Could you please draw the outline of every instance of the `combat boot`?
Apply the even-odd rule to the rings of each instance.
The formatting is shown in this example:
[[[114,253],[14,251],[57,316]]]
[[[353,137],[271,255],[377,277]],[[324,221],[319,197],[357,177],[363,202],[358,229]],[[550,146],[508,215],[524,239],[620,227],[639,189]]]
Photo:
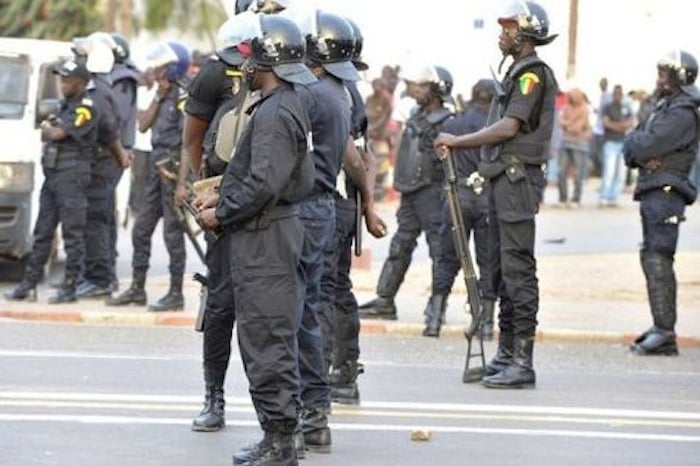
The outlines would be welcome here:
[[[5,299],[13,301],[21,301],[34,302],[37,300],[36,285],[31,283],[27,281],[22,281],[11,291],[4,294]]]
[[[514,339],[512,333],[500,331],[499,336],[499,341],[496,355],[492,359],[486,366],[485,371],[485,376],[492,376],[502,371],[512,363],[513,355],[513,344]]]
[[[148,309],[149,312],[182,311],[184,307],[184,298],[182,292],[182,276],[178,277],[171,277],[171,284],[168,293],[157,301],[156,303],[149,306]]]
[[[439,337],[440,332],[446,310],[447,302],[447,294],[435,294],[429,298],[428,304],[425,311],[426,319],[426,326],[423,332],[423,336],[430,337]]]
[[[243,466],[298,466],[298,462],[294,445],[293,435],[285,433],[274,433],[266,431],[262,440],[256,444],[245,448],[240,451],[235,453],[233,457],[233,464]]]
[[[513,358],[512,363],[503,370],[494,375],[484,377],[482,381],[483,385],[489,388],[503,388],[507,389],[520,388],[534,388],[536,380],[536,376],[533,367],[533,359],[534,337],[514,337]]]
[[[640,257],[642,266],[646,279],[648,296],[654,324],[652,328],[640,335],[630,347],[631,351],[638,355],[677,355],[678,351],[674,329],[676,321],[676,287],[677,287],[672,258],[656,253],[642,252]]]
[[[75,282],[66,281],[61,288],[59,288],[55,295],[49,298],[48,301],[49,304],[57,304],[73,302],[77,301],[78,298],[76,294],[76,286]]]
[[[191,430],[199,432],[213,432],[221,430],[225,426],[224,405],[225,407],[224,392],[222,386],[208,386],[205,398],[204,407],[198,416],[193,420]]]
[[[397,320],[397,310],[393,298],[379,296],[373,300],[363,304],[358,307],[358,314],[360,318],[365,319]]]
[[[342,365],[334,369],[329,376],[329,382],[331,386],[331,400],[337,403],[351,405],[360,405],[360,398],[359,389],[357,383],[357,376],[365,371],[363,365],[353,360],[349,360]]]
[[[84,281],[77,287],[76,294],[76,298],[86,299],[84,298],[91,299],[98,298],[109,297],[110,293],[110,290],[108,286],[102,286],[89,281]]]
[[[481,326],[480,330],[481,334],[482,341],[490,341],[493,339],[494,331],[494,312],[495,302],[492,300],[482,300],[482,307]]]
[[[146,271],[134,271],[133,274],[131,286],[122,293],[115,297],[109,297],[106,301],[106,305],[111,306],[123,306],[132,304],[141,305],[147,305],[147,295],[145,289]]]
[[[306,408],[302,413],[302,429],[304,440],[306,450],[318,453],[330,453],[331,449],[332,441],[330,428],[328,427],[327,410],[322,408]]]

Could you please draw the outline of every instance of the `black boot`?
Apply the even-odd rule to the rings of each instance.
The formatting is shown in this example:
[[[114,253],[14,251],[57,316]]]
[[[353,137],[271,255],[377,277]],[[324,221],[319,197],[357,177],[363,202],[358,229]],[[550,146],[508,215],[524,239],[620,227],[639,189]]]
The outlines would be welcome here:
[[[442,324],[446,310],[448,294],[435,294],[429,298],[429,301],[425,311],[426,319],[426,326],[423,332],[423,336],[432,337],[439,337]]]
[[[198,416],[193,420],[191,430],[199,432],[213,432],[221,430],[225,425],[224,407],[225,405],[223,386],[208,385],[205,397],[204,407]]]
[[[394,298],[403,280],[406,271],[410,262],[410,254],[406,256],[405,251],[402,252],[400,243],[394,238],[390,245],[389,255],[384,264],[377,283],[377,298],[361,305],[360,304],[358,313],[360,318],[374,319],[397,320],[397,311],[394,302]]]
[[[489,388],[504,388],[508,389],[517,388],[534,388],[536,380],[535,372],[533,368],[533,359],[534,337],[514,337],[514,350],[512,363],[503,370],[494,375],[484,377],[482,381],[485,386]]]
[[[132,304],[140,305],[142,306],[147,304],[147,295],[145,289],[146,271],[134,271],[133,273],[132,282],[130,287],[122,293],[115,297],[109,297],[106,301],[106,306],[122,306]]]
[[[27,281],[22,281],[11,291],[4,294],[5,299],[13,301],[21,301],[34,302],[37,300],[36,285],[31,283]]]
[[[513,334],[502,330],[499,334],[499,338],[497,352],[490,362],[486,364],[485,373],[486,376],[492,376],[502,371],[512,363],[513,357],[513,340],[514,342]]]
[[[184,307],[184,298],[182,292],[182,276],[176,277],[172,275],[170,287],[168,293],[156,302],[148,307],[149,312],[180,311],[182,311]]]
[[[392,298],[379,296],[375,299],[361,305],[358,309],[358,314],[361,319],[372,319],[395,320],[397,319],[397,312],[396,307]]]
[[[494,312],[495,302],[492,300],[482,300],[481,332],[481,337],[483,341],[490,341],[493,339],[494,329]]]
[[[303,410],[302,417],[302,429],[306,450],[319,453],[330,453],[332,444],[331,433],[327,419],[327,410],[320,408],[309,408]]]
[[[331,385],[331,400],[336,403],[352,405],[359,405],[360,401],[359,389],[357,383],[357,376],[365,371],[363,366],[356,361],[349,360],[333,370],[329,377],[329,382]]]
[[[78,298],[76,294],[76,285],[75,281],[70,280],[66,280],[60,289],[59,288],[55,295],[49,298],[48,301],[49,304],[57,304],[73,302],[77,301]]]
[[[240,451],[235,453],[233,457],[233,464],[244,466],[298,466],[298,463],[292,434],[275,433],[265,432],[263,439],[259,442],[251,447],[247,447]]]
[[[637,338],[630,348],[633,353],[640,355],[678,355],[675,332],[676,314],[676,282],[672,258],[661,254],[642,252],[640,257],[642,266],[646,279],[648,297],[654,324],[652,328]]]

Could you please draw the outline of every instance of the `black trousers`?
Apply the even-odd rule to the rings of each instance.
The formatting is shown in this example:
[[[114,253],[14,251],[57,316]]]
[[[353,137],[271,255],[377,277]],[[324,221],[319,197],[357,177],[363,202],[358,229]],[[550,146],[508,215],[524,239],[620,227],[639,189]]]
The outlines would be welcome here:
[[[300,257],[304,239],[304,231],[299,219],[294,216],[271,221],[266,228],[254,231],[240,230],[226,235],[228,244],[240,351],[246,375],[249,381],[249,391],[262,429],[267,432],[292,433],[296,427],[300,388],[297,364],[298,352],[296,332],[300,320],[305,287],[305,283],[300,266]]]
[[[493,287],[493,282],[488,255],[488,208],[488,189],[477,196],[471,188],[461,186],[458,190],[460,206],[468,241],[473,231],[474,239],[475,259],[479,269],[479,276],[478,285],[482,299],[496,301],[496,294]],[[450,294],[456,277],[460,270],[461,266],[454,243],[454,235],[448,206],[446,202],[443,207],[443,221],[440,233],[441,244],[440,249],[441,255],[439,260],[433,288],[437,294]]]
[[[685,203],[685,198],[673,190],[666,192],[660,188],[642,194],[640,201],[640,211],[643,235],[642,253],[654,253],[673,258],[676,252],[679,235],[679,226],[684,219]]]
[[[33,234],[34,238],[33,248],[28,260],[25,276],[27,282],[36,285],[41,278],[43,269],[49,258],[56,230],[60,222],[66,257],[64,281],[74,283],[81,277],[85,256],[85,236],[87,209],[88,205],[87,192],[90,181],[90,165],[88,161],[73,160],[71,161],[59,161],[57,167],[44,169],[44,181],[41,188],[39,203],[39,210]]]
[[[169,257],[169,272],[172,277],[182,277],[185,271],[186,255],[183,230],[175,212],[172,202],[173,188],[170,184],[162,180],[155,163],[159,158],[152,152],[150,161],[149,161],[147,182],[144,191],[144,202],[132,228],[132,239],[133,249],[132,266],[134,270],[144,271],[148,269],[150,260],[152,236],[159,220],[163,218],[163,237]]]
[[[224,232],[216,241],[209,241],[206,255],[208,292],[203,332],[203,363],[205,371],[214,380],[206,380],[206,384],[212,384],[223,387],[231,352],[231,342],[235,317],[235,310],[230,259],[228,250],[229,244]]]
[[[324,264],[323,277],[321,281],[322,286],[325,290],[324,296],[331,296],[330,301],[321,303],[320,323],[322,328],[324,356],[327,365],[337,367],[349,360],[356,361],[359,357],[359,338],[360,322],[358,314],[358,305],[352,290],[352,282],[350,276],[350,270],[352,261],[353,241],[355,237],[355,228],[356,203],[352,200],[337,198],[335,202],[336,210],[336,219],[334,236],[329,248],[331,252],[328,259]]]
[[[116,259],[117,219],[116,218],[116,188],[122,175],[123,170],[112,156],[103,156],[93,161],[90,183],[88,190],[88,205],[86,235],[86,257],[84,278],[97,285],[107,287],[114,277],[114,270]]]
[[[398,228],[391,240],[388,256],[384,263],[377,289],[377,295],[392,298],[396,295],[411,261],[413,252],[417,245],[417,239],[421,233],[425,232],[427,242],[432,263],[432,281],[434,285],[440,254],[440,230],[442,222],[442,187],[437,183],[412,193],[402,194],[397,215]]]
[[[489,249],[495,289],[500,299],[499,325],[501,332],[527,338],[535,336],[539,303],[539,290],[534,252],[535,238],[535,216],[539,208],[538,203],[545,185],[544,171],[538,166],[526,166],[524,177],[513,181],[504,173],[491,180],[491,189],[489,201]]]

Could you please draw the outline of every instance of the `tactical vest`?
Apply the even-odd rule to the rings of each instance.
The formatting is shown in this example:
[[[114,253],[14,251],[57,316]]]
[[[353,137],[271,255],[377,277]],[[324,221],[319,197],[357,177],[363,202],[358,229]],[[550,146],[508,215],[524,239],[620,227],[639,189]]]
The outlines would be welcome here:
[[[407,121],[402,135],[397,157],[394,179],[394,186],[396,190],[404,194],[412,193],[434,183],[441,183],[444,174],[435,155],[433,143],[439,133],[442,124],[451,114],[449,110],[443,107],[426,114],[420,111],[412,115]]]
[[[700,135],[700,116],[697,109],[697,103],[682,94],[680,96],[669,101],[659,103],[644,124],[645,131],[651,131],[655,117],[660,113],[670,111],[677,108],[686,108],[696,116],[696,134],[692,141],[684,146],[676,148],[671,154],[661,154],[662,166],[658,169],[652,171],[642,168],[640,169],[634,196],[637,201],[640,195],[648,191],[661,188],[665,186],[671,186],[685,198],[687,204],[692,204],[697,196],[697,187],[693,186],[689,179],[689,174],[697,154]]]
[[[223,173],[235,149],[237,143],[246,127],[249,120],[246,110],[254,100],[250,91],[242,89],[232,97],[223,102],[218,108],[208,126],[203,143],[203,148],[207,170],[207,176],[219,175]]]
[[[525,57],[513,64],[500,84],[496,80],[496,88],[489,115],[487,126],[492,124],[504,117],[507,104],[510,100],[513,92],[517,89],[517,80],[524,71],[540,66],[544,68],[543,80],[542,84],[544,91],[540,100],[532,113],[530,121],[522,124],[516,136],[499,145],[482,147],[482,160],[486,162],[499,162],[506,163],[510,156],[515,156],[521,163],[537,165],[547,162],[555,111],[554,102],[558,86],[552,70],[540,58],[533,54]]]

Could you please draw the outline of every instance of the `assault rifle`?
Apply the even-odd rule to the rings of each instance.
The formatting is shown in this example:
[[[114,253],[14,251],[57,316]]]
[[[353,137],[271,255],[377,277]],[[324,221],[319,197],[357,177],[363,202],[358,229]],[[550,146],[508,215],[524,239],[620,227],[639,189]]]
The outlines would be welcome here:
[[[452,222],[453,241],[458,255],[468,294],[468,300],[464,308],[469,307],[470,323],[463,331],[468,343],[466,359],[463,375],[463,382],[467,383],[481,380],[485,372],[485,362],[482,336],[480,331],[482,311],[476,275],[469,247],[468,238],[466,231],[459,200],[458,181],[455,169],[452,151],[448,151],[447,155],[443,160],[443,167],[447,183],[447,199],[450,217]],[[472,353],[472,345],[475,334],[478,338],[479,346],[479,353]],[[480,358],[481,366],[469,368],[472,358]]]

